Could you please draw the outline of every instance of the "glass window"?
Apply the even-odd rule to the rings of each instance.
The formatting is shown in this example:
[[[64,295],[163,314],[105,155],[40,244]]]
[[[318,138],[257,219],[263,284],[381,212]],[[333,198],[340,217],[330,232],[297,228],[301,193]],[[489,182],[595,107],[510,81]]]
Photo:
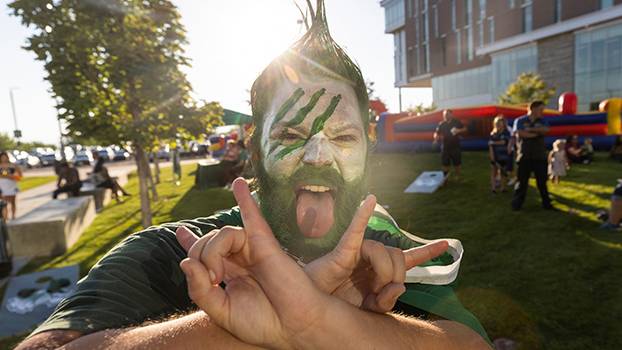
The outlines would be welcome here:
[[[588,110],[590,102],[594,102],[615,96],[622,96],[622,24],[617,24],[598,29],[590,30],[578,33],[575,38],[575,90],[579,98],[581,110]]]
[[[483,21],[486,17],[486,7],[487,1],[485,0],[479,0],[479,20]]]
[[[562,19],[562,0],[555,0],[555,16],[554,21],[556,22],[560,22]]]
[[[491,65],[440,76],[436,76],[432,78],[432,84],[435,103],[440,106],[451,106],[484,103],[489,103],[493,101],[490,94],[491,70]]]
[[[406,53],[405,33],[402,29],[394,34],[394,57],[395,79],[396,83],[404,83],[407,81],[406,74],[407,76],[406,67]]]
[[[532,31],[533,27],[533,5],[531,0],[524,0],[523,7],[522,5],[523,17],[523,32],[528,32]]]
[[[430,72],[430,65],[429,58],[430,54],[429,49],[429,38],[430,40],[429,31],[429,26],[430,28],[429,21],[429,0],[423,0],[423,15],[424,37],[423,51],[424,59],[423,57],[424,63],[423,67],[425,72]]]
[[[397,0],[390,3],[385,7],[385,29],[389,31],[404,25],[405,19],[405,7],[404,0]]]
[[[479,48],[483,47],[485,42],[484,31],[484,26],[485,22],[483,21],[479,21],[478,26]]]
[[[487,20],[489,20],[489,43],[491,43],[491,44],[495,42],[495,21],[494,17],[491,17]]]
[[[434,28],[435,38],[438,38],[439,36],[439,23],[438,8],[436,4],[433,6],[434,24]]]
[[[456,0],[451,0],[451,20],[452,30],[454,30],[455,31],[457,27],[456,20]]]
[[[496,54],[492,56],[492,75],[493,96],[496,97],[504,93],[509,85],[522,73],[529,72],[536,72],[537,68],[538,54],[536,45],[529,45],[506,51]]]
[[[457,30],[456,33],[456,60],[457,64],[461,64],[462,62],[462,41],[461,34],[460,30]]]
[[[515,0],[508,0],[508,4],[511,9],[513,9],[515,6]]]
[[[613,0],[601,0],[600,3],[601,9],[608,8],[608,7],[612,7],[614,2]]]
[[[466,26],[470,26],[472,23],[472,0],[464,0],[465,16],[465,20]]]
[[[474,58],[474,45],[473,30],[472,26],[471,26],[467,28],[467,56],[469,61],[473,60]]]

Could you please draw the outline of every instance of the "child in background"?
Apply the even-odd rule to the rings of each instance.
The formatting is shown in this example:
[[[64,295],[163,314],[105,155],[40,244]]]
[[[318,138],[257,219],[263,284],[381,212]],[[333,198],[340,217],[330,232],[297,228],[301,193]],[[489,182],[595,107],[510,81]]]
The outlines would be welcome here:
[[[490,135],[489,142],[489,151],[491,163],[491,171],[490,175],[491,191],[494,195],[499,188],[504,193],[506,184],[509,167],[512,164],[513,160],[511,156],[512,151],[510,142],[512,137],[507,127],[506,121],[502,115],[498,115],[493,122],[493,129]]]
[[[550,178],[554,184],[558,184],[560,181],[560,177],[566,176],[566,172],[569,168],[569,164],[566,156],[565,147],[565,140],[561,139],[557,139],[553,144],[553,150],[549,153],[548,158],[548,171]]]
[[[592,162],[594,157],[594,149],[592,143],[592,139],[587,137],[584,141],[584,143],[581,148],[581,154],[584,159],[584,164],[588,164]]]

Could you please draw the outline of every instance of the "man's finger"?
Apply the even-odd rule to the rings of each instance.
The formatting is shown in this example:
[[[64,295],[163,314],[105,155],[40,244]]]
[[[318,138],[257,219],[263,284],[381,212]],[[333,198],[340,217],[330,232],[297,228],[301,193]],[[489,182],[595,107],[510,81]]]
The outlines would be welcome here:
[[[400,283],[391,283],[383,288],[380,292],[376,297],[375,303],[376,309],[371,311],[385,313],[391,311],[400,295],[402,295],[406,290],[404,285]]]
[[[439,241],[419,247],[410,249],[404,252],[406,265],[406,270],[409,270],[414,267],[424,263],[440,255],[446,251],[448,247],[448,241]]]
[[[186,258],[179,264],[186,277],[188,288],[188,294],[198,307],[208,314],[213,321],[220,326],[227,329],[226,318],[228,298],[224,290],[212,282],[208,271],[202,263],[195,259],[190,258]]]
[[[224,259],[230,255],[240,252],[243,248],[246,242],[246,234],[244,229],[226,226],[215,235],[212,238],[204,247],[201,252],[199,261],[203,263],[208,269],[213,284],[219,284],[223,279],[225,274]]]
[[[393,277],[393,264],[388,251],[383,244],[372,240],[364,240],[361,249],[361,259],[371,265],[374,273],[374,278],[372,286],[373,293],[378,293],[384,286],[392,281]]]
[[[366,296],[361,306],[362,308],[373,312],[382,313],[386,313],[392,310],[396,302],[399,297],[405,290],[404,284],[392,283],[383,288],[378,294],[370,294]]]
[[[176,233],[176,238],[177,240],[185,251],[188,252],[194,243],[199,240],[199,237],[197,236],[190,230],[184,226],[181,226],[177,228]]]
[[[188,257],[200,261],[202,252],[205,246],[220,230],[213,230],[206,235],[202,237],[198,238],[198,240],[194,242],[188,250]]]
[[[401,249],[392,247],[386,247],[387,250],[391,258],[393,266],[393,271],[392,282],[394,283],[403,284],[405,280],[406,274],[405,261],[405,257],[404,253]]]
[[[264,218],[254,199],[252,198],[247,182],[242,178],[237,178],[232,185],[234,195],[239,207],[243,222],[249,236],[252,235],[273,236],[271,230]]]
[[[376,197],[373,195],[368,195],[362,204],[357,210],[348,228],[341,238],[336,248],[336,249],[351,252],[358,252],[360,249],[364,238],[364,234],[370,218],[373,214],[376,203]]]

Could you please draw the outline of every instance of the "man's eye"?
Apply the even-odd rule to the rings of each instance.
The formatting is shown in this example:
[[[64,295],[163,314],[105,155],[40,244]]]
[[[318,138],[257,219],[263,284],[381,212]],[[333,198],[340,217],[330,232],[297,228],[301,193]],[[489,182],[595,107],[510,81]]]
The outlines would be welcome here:
[[[334,138],[333,137],[333,141],[340,142],[352,142],[356,141],[356,137],[352,135],[341,135]]]
[[[286,132],[281,135],[282,140],[289,141],[296,141],[301,138],[300,137],[298,134],[295,134],[290,132]]]

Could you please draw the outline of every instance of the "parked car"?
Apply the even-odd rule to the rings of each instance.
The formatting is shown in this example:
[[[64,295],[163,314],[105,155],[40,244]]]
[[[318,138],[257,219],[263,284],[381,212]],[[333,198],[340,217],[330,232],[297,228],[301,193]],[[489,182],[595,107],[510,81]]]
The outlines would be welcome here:
[[[91,165],[93,161],[94,160],[91,152],[86,150],[82,150],[77,152],[72,160],[73,162],[76,166],[83,165]]]
[[[161,160],[170,161],[170,157],[171,157],[170,153],[170,149],[168,145],[159,149],[156,153],[158,159]],[[154,153],[150,153],[149,156],[149,161],[152,162],[154,157]]]
[[[41,153],[37,155],[40,161],[41,165],[42,166],[46,167],[47,166],[53,166],[57,160],[56,157],[55,153],[51,152],[53,153]]]
[[[105,147],[107,148],[99,148],[97,151],[100,157],[106,161],[110,161],[114,159],[115,155],[115,152],[109,147]]]
[[[41,163],[38,157],[32,155],[24,151],[15,150],[8,152],[10,160],[14,163],[18,165],[23,168],[31,168],[40,166]]]
[[[122,161],[130,159],[130,153],[126,150],[122,148],[117,148],[114,152],[114,156],[113,160],[116,161]]]

